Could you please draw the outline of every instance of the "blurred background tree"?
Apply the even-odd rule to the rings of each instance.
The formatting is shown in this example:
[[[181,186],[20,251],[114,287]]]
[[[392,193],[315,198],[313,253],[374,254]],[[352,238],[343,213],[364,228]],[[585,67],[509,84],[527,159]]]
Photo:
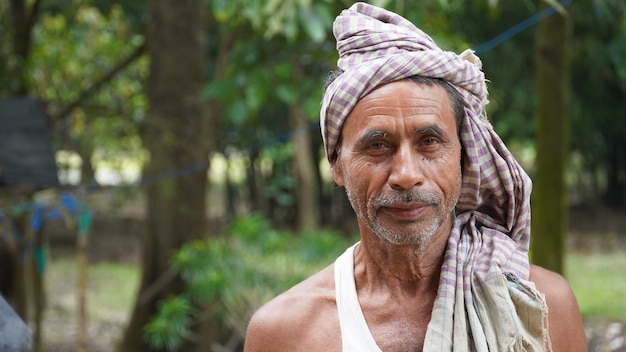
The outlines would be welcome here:
[[[208,237],[218,242],[237,218],[258,211],[277,228],[295,232],[333,228],[351,236],[355,230],[354,216],[344,195],[329,179],[317,123],[324,79],[337,61],[331,29],[332,21],[352,1],[300,0],[278,1],[216,0],[177,3],[165,1],[67,0],[12,0],[0,3],[0,98],[29,95],[45,102],[53,124],[53,136],[63,182],[70,186],[81,185],[93,195],[108,188],[142,203],[141,216],[145,219],[142,288],[120,350],[155,350],[143,340],[143,330],[163,298],[181,293],[186,287],[177,272],[169,267],[169,257],[191,240]],[[626,67],[622,59],[626,54],[625,4],[620,0],[576,1],[566,7],[573,30],[571,48],[564,53],[571,62],[571,79],[564,81],[572,95],[563,110],[571,123],[554,126],[562,132],[565,143],[559,157],[565,168],[555,172],[565,187],[554,206],[537,198],[546,221],[563,224],[567,214],[555,220],[556,208],[586,205],[622,209],[626,201],[626,120],[620,104],[626,92]],[[541,96],[550,102],[558,96],[552,91],[540,92],[533,57],[536,44],[548,38],[537,24],[508,38],[495,47],[480,46],[542,10],[543,1],[431,1],[381,0],[372,2],[402,14],[431,35],[443,49],[459,52],[469,47],[478,49],[491,90],[488,113],[495,128],[539,186],[537,157],[541,150],[534,137]],[[193,332],[210,337],[196,344],[207,351],[206,344],[228,338],[232,332],[217,317],[194,327]],[[540,237],[563,247],[563,229]],[[559,271],[563,258],[555,255],[551,268]]]
[[[149,349],[142,337],[144,327],[157,310],[158,303],[165,298],[182,291],[185,287],[179,278],[170,274],[170,256],[184,244],[204,236],[208,230],[205,216],[208,160],[212,145],[209,135],[210,121],[206,112],[207,106],[200,96],[200,92],[207,79],[207,29],[204,2],[199,0],[180,2],[174,0],[148,1],[147,47],[150,61],[146,88],[148,101],[143,142],[150,156],[143,173],[142,183],[145,187],[146,197],[146,209],[145,230],[142,249],[142,276],[137,299],[127,328],[119,348],[120,351],[140,351]],[[163,175],[164,170],[171,174]]]

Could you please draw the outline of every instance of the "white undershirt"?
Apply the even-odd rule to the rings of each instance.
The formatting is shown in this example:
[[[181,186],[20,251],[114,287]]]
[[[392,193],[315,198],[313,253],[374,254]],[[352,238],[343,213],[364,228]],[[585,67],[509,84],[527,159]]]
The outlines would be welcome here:
[[[336,259],[334,268],[335,276],[335,284],[336,300],[342,339],[342,348],[344,352],[383,352],[377,345],[368,327],[359,303],[355,285],[354,270],[354,249],[358,243],[348,248],[341,256]]]

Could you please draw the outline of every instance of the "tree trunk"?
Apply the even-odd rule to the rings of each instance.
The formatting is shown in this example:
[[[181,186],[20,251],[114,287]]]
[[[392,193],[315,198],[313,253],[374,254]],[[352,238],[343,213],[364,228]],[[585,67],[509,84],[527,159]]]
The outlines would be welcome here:
[[[89,186],[90,185],[98,185],[95,177],[95,170],[93,164],[91,160],[91,156],[93,152],[92,147],[89,147],[87,143],[84,143],[81,147],[76,149],[76,151],[82,159],[81,170],[81,184]]]
[[[37,1],[33,2],[22,0],[9,0],[9,8],[11,12],[11,21],[12,29],[13,49],[18,59],[19,68],[14,72],[18,72],[17,84],[14,88],[15,95],[26,95],[29,93],[27,84],[28,80],[26,67],[30,59],[30,55],[32,48],[32,42],[33,28],[37,19],[42,1]]]
[[[532,210],[532,261],[536,264],[563,274],[564,248],[567,225],[567,198],[565,180],[565,171],[568,157],[569,135],[570,130],[569,117],[570,61],[571,15],[564,16],[557,13],[545,19],[539,24],[535,41],[536,125],[536,177],[534,183]]]
[[[226,177],[225,181],[226,193],[226,197],[227,219],[234,219],[237,215],[237,202],[238,198],[237,193],[237,186],[234,181],[232,175],[232,169],[233,161],[231,157],[227,155],[226,160]]]
[[[249,203],[251,208],[255,210],[262,209],[261,204],[261,196],[257,182],[257,177],[259,173],[257,169],[257,163],[259,159],[259,152],[252,152],[248,157],[249,166],[246,169],[246,184],[248,192],[248,201],[245,203]]]
[[[145,231],[143,239],[142,276],[137,300],[120,346],[119,351],[138,352],[152,350],[143,339],[143,328],[156,311],[157,303],[164,298],[181,292],[183,288],[180,278],[168,274],[170,256],[186,242],[205,235],[206,231],[205,196],[207,184],[207,167],[208,149],[204,120],[206,116],[200,96],[200,90],[206,79],[206,35],[204,2],[200,0],[159,0],[149,2],[148,49],[151,61],[147,90],[149,103],[145,144],[151,153],[150,161],[144,173],[143,181],[147,188],[147,214]]]
[[[608,135],[608,134],[604,136],[607,140],[608,149],[607,150],[608,155],[607,172],[607,189],[605,195],[606,203],[610,206],[616,208],[622,208],[626,203],[626,151],[623,146],[623,141],[620,136],[614,134]]]
[[[296,191],[297,216],[296,225],[299,230],[316,230],[319,226],[319,208],[317,187],[315,161],[312,154],[310,136],[308,129],[302,130],[309,124],[305,113],[299,104],[296,102],[290,106],[290,118],[292,123],[292,127],[296,132],[292,138],[293,150],[294,151],[293,158],[296,183]]]

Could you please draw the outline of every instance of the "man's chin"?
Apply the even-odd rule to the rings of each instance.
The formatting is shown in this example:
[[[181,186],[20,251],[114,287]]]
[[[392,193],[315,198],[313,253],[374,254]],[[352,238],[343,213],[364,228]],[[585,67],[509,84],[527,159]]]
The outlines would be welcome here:
[[[426,243],[432,238],[435,231],[431,230],[432,229],[426,230],[422,229],[411,232],[407,232],[405,228],[403,232],[396,232],[388,230],[380,229],[374,229],[374,233],[381,239],[391,244],[402,246],[418,245],[422,245]]]

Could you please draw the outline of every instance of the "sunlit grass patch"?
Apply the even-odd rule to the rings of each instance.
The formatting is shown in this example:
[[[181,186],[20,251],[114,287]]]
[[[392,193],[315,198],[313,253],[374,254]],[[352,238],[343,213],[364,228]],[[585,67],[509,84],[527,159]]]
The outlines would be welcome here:
[[[566,276],[576,295],[582,313],[584,317],[602,316],[614,320],[626,322],[626,251],[616,251],[608,253],[568,253],[566,261]]]
[[[102,262],[90,264],[87,269],[87,312],[90,320],[110,320],[124,322],[127,318],[137,293],[140,272],[136,265]],[[70,316],[77,314],[78,301],[77,296],[77,271],[76,262],[71,257],[52,260],[49,264],[46,278],[48,290],[48,295],[55,306],[55,313]],[[57,296],[52,299],[52,295]]]

